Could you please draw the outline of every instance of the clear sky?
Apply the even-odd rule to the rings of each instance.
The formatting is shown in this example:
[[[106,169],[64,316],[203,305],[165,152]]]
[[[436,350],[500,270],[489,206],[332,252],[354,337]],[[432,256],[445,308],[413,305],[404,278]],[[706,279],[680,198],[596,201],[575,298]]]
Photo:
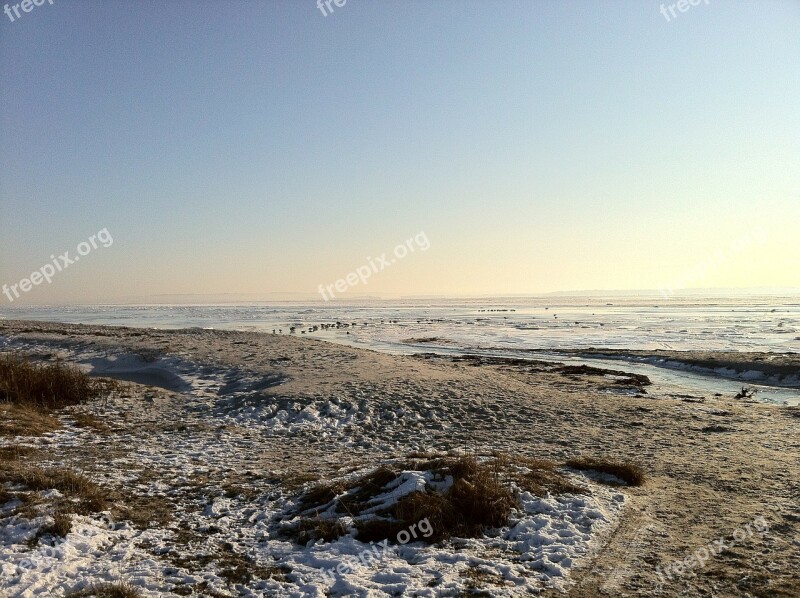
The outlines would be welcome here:
[[[349,0],[325,17],[312,0],[45,1],[14,20],[0,14],[0,284],[13,285],[104,228],[113,239],[18,298],[15,304],[108,301],[157,295],[301,293],[311,295],[421,232],[429,243],[340,295],[493,294],[589,289],[654,289],[670,285],[701,287],[800,286],[800,7],[797,0],[745,2],[704,1],[666,19],[657,1]]]

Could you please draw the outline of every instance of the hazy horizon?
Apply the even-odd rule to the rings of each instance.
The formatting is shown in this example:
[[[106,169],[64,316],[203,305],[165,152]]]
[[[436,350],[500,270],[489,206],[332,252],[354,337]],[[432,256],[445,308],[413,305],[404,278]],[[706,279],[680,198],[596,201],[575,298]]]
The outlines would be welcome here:
[[[602,300],[609,299],[649,301],[656,298],[667,306],[671,304],[680,305],[682,301],[741,299],[753,298],[776,299],[800,299],[800,288],[751,288],[682,289],[670,295],[666,295],[655,289],[554,291],[541,293],[477,294],[444,295],[428,294],[392,296],[349,295],[327,302],[317,294],[285,292],[242,294],[166,294],[141,297],[122,297],[115,300],[54,303],[30,301],[26,302],[0,303],[0,313],[7,308],[12,314],[14,309],[104,305],[133,306],[212,306],[299,303],[306,304],[317,303],[331,306],[375,302],[384,303],[426,301],[503,301],[546,299],[575,299]]]

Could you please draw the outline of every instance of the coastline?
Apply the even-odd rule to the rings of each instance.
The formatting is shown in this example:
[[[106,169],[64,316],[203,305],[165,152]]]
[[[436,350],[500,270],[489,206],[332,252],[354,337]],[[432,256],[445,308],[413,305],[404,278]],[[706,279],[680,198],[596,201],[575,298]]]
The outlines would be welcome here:
[[[640,462],[647,474],[645,486],[621,488],[626,500],[618,519],[592,541],[592,547],[570,571],[562,587],[570,596],[649,595],[657,588],[665,597],[691,594],[791,596],[800,588],[793,576],[800,566],[800,507],[796,504],[800,423],[798,409],[736,400],[731,397],[662,395],[615,372],[505,360],[472,360],[444,357],[390,355],[313,339],[261,333],[205,330],[160,330],[2,320],[0,336],[11,349],[76,363],[98,374],[132,382],[110,407],[114,425],[108,436],[91,436],[75,428],[68,415],[61,417],[63,428],[41,439],[0,437],[0,442],[36,447],[43,462],[79,468],[113,485],[124,485],[139,499],[170,501],[170,479],[159,480],[153,466],[172,471],[194,459],[204,460],[208,479],[196,485],[197,502],[215,510],[214,475],[227,466],[242,494],[278,494],[286,477],[315,473],[326,479],[415,451],[453,451],[466,447],[483,455],[495,451],[563,462],[580,456],[625,458]],[[769,523],[769,532],[714,556],[702,567],[682,575],[664,576],[664,568],[759,518]],[[478,584],[492,595],[512,595],[526,585],[508,586],[489,576]],[[195,451],[194,443],[217,435],[222,439],[212,459]],[[358,417],[325,417],[326,404],[353,405]],[[288,573],[285,580],[270,578],[277,596],[296,583]],[[171,457],[150,450],[158,442],[172,443]],[[258,544],[248,531],[241,540],[241,548]],[[541,582],[537,587],[545,593],[560,591]]]

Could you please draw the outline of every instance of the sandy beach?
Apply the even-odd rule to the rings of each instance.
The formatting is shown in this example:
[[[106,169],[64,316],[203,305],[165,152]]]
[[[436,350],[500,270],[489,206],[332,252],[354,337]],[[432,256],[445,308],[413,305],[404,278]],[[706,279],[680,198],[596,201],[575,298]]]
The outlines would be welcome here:
[[[65,595],[92,582],[134,579],[146,595],[295,596],[471,596],[562,595],[577,596],[796,596],[800,590],[800,409],[723,396],[654,393],[646,378],[626,374],[623,362],[615,372],[548,362],[425,355],[397,356],[285,335],[209,330],[155,330],[1,320],[2,351],[22,352],[46,363],[60,358],[94,375],[124,381],[109,398],[62,411],[39,435],[20,435],[19,414],[0,410],[0,450],[22,466],[70,469],[86,476],[112,497],[104,510],[73,517],[73,531],[52,547],[29,547],[29,538],[52,519],[47,502],[59,493],[38,490],[33,508],[21,509],[19,496],[0,509],[0,594],[6,596]],[[509,525],[478,538],[392,546],[372,563],[353,562],[337,574],[335,566],[364,548],[350,533],[335,540],[300,543],[280,535],[307,490],[328,480],[346,480],[413,454],[449,453],[487,457],[501,453],[517,458],[548,460],[584,493],[540,496],[525,491]],[[579,457],[639,463],[646,477],[642,486],[629,486],[595,473],[564,466]],[[5,494],[31,494],[31,490],[6,483]],[[419,479],[404,469],[401,480]]]

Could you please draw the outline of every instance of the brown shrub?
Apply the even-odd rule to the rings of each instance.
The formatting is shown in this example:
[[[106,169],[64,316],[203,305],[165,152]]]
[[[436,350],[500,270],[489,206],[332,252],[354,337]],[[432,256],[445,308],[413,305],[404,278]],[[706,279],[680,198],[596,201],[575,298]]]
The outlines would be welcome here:
[[[431,471],[439,477],[452,476],[455,482],[444,494],[432,491],[409,493],[376,517],[356,520],[357,538],[362,541],[396,540],[397,533],[427,519],[435,532],[424,540],[434,543],[452,536],[477,537],[488,527],[498,527],[506,524],[511,511],[518,503],[509,485],[501,481],[498,459],[482,464],[473,457],[437,457],[420,461],[402,463],[403,469]],[[337,512],[346,512],[355,518],[367,508],[376,504],[375,497],[385,492],[385,486],[397,478],[401,470],[383,466],[354,482],[350,490],[338,499]],[[324,499],[330,498],[330,493],[316,493]],[[320,506],[322,511],[330,505],[329,500]],[[345,490],[339,485],[337,495],[343,494]]]
[[[445,495],[452,505],[453,510],[456,515],[456,527],[465,531],[469,537],[481,533],[484,527],[499,527],[506,524],[512,508],[517,507],[517,500],[510,488],[499,481],[490,472],[483,470],[478,470],[474,476],[457,479]]]
[[[415,492],[402,497],[390,512],[395,524],[392,535],[383,537],[395,538],[398,532],[426,519],[430,522],[434,534],[424,539],[429,542],[437,542],[452,536],[477,537],[487,528],[500,527],[507,524],[511,510],[519,504],[509,485],[501,480],[498,460],[480,464],[473,456],[435,460],[441,467],[435,472],[440,475],[452,475],[454,482],[444,494],[433,492]],[[360,531],[357,537],[361,539],[378,531],[375,523]]]

